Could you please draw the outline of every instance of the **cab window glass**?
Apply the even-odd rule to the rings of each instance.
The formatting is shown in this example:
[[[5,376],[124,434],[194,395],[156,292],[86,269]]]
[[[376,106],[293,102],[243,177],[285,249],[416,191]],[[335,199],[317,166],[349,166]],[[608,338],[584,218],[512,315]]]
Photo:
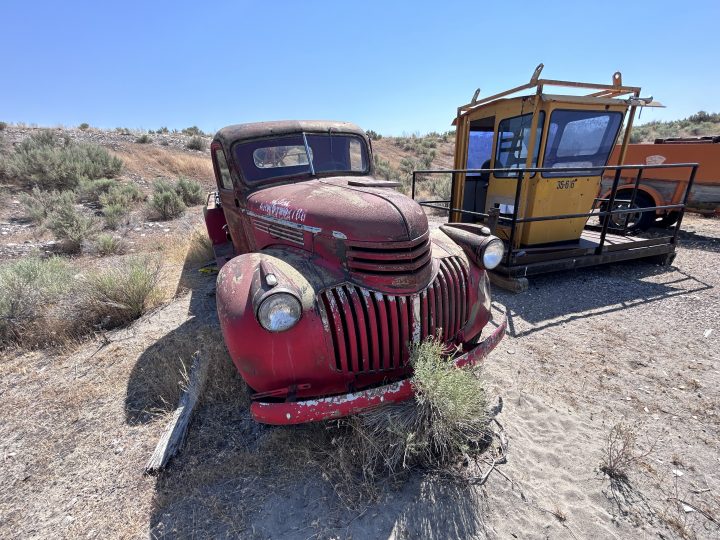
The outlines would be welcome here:
[[[225,189],[233,189],[233,185],[231,176],[227,162],[225,158],[224,153],[219,147],[214,150],[216,161],[218,168],[220,174],[222,187]]]
[[[605,166],[616,139],[622,120],[621,112],[565,110],[552,111],[550,118],[546,148],[542,167],[564,169],[563,171],[542,173],[544,177],[554,177],[580,174],[585,175],[597,175],[602,173],[600,169],[581,170],[582,167],[598,167]]]
[[[497,144],[495,162],[495,168],[506,168],[513,169],[525,167],[531,135],[532,113],[505,119],[501,121],[498,127]],[[537,131],[531,166],[536,168],[539,154],[539,150],[545,116],[544,110],[539,112]],[[507,173],[495,173],[496,177],[504,177],[517,176],[517,173],[505,172]]]

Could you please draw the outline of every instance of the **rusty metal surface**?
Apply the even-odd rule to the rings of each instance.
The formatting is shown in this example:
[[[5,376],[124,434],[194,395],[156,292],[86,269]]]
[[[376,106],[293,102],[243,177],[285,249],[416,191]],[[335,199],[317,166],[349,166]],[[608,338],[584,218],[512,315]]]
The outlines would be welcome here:
[[[224,127],[217,132],[214,138],[222,142],[225,147],[229,149],[234,142],[264,137],[278,136],[303,132],[326,133],[330,131],[356,134],[366,139],[365,131],[353,123],[334,121],[319,121],[309,120],[305,121],[289,120],[287,121],[275,121],[240,124]]]

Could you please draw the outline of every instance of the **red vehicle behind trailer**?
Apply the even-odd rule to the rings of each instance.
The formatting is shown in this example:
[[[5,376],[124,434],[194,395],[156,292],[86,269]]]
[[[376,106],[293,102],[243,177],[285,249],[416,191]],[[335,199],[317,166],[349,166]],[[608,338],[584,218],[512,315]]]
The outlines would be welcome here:
[[[484,227],[451,223],[431,232],[424,210],[413,200],[392,189],[396,184],[372,178],[372,150],[364,131],[349,123],[290,121],[228,126],[217,133],[211,147],[218,191],[210,196],[205,211],[206,225],[218,259],[217,304],[223,336],[233,362],[253,392],[251,410],[255,420],[273,424],[292,424],[345,416],[412,396],[410,356],[411,345],[436,334],[451,349],[461,351],[454,361],[460,364],[480,361],[504,336],[505,320],[482,342],[479,334],[491,318],[488,270],[500,263],[504,245]]]

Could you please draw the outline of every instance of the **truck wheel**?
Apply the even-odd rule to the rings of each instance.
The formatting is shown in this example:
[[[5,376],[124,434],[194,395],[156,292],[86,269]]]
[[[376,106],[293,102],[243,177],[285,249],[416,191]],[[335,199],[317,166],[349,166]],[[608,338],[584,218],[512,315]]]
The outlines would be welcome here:
[[[678,220],[680,216],[680,212],[674,211],[670,211],[670,212],[658,218],[655,223],[655,226],[660,227],[666,228],[670,227],[675,224]]]
[[[645,212],[640,212],[607,216],[604,218],[610,220],[609,224],[610,228],[620,229],[624,229],[628,232],[644,231],[650,228],[655,222],[655,211],[647,211]],[[649,196],[639,191],[636,195],[633,208],[642,208],[655,206],[654,202]],[[630,199],[633,192],[621,191],[617,193],[616,197],[622,199]],[[620,202],[616,202],[613,209],[625,209],[629,208],[629,203]],[[606,211],[607,205],[603,205],[601,209]]]

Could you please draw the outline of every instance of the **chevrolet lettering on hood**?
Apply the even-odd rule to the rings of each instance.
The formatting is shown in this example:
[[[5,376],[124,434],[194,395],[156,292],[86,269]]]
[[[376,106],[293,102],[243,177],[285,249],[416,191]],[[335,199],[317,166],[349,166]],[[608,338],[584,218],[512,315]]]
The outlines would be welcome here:
[[[292,424],[341,417],[412,397],[410,354],[413,342],[437,336],[451,348],[462,351],[453,361],[460,365],[481,361],[504,335],[505,322],[482,341],[479,334],[490,319],[489,285],[483,255],[488,245],[498,246],[491,235],[480,238],[449,226],[431,232],[425,212],[416,202],[394,189],[395,183],[374,178],[371,147],[365,133],[355,125],[341,122],[290,121],[235,125],[218,131],[210,147],[218,190],[209,195],[204,217],[220,269],[217,280],[217,306],[223,336],[232,360],[252,392],[251,413],[257,421],[273,424]]]

